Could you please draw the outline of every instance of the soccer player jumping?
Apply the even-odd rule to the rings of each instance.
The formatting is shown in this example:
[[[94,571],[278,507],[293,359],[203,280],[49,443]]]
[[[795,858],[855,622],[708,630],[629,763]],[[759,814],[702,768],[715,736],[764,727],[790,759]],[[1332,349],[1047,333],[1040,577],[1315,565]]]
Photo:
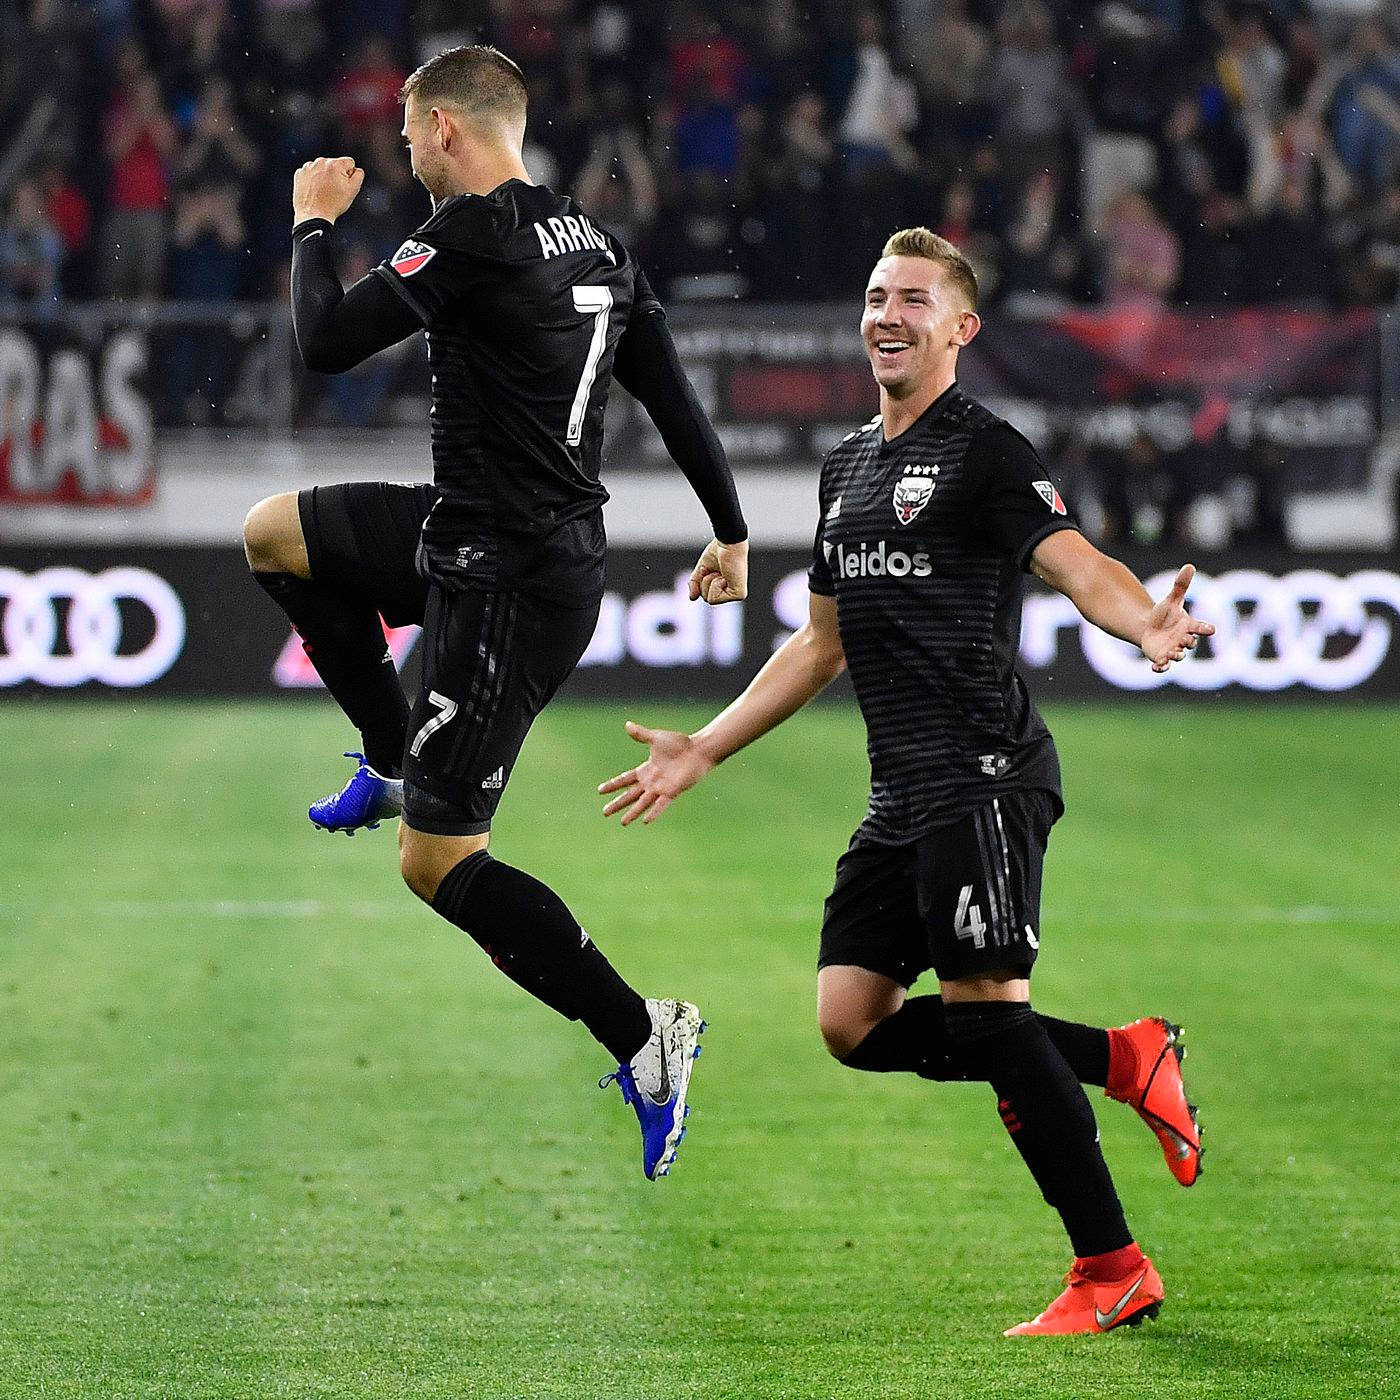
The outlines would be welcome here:
[[[385,263],[345,291],[334,271],[333,224],[353,203],[364,176],[349,157],[308,162],[294,176],[292,298],[296,340],[308,369],[337,373],[423,329],[431,372],[432,486],[369,482],[275,495],[252,508],[244,528],[245,550],[256,580],[287,614],[331,694],[361,733],[364,754],[346,789],[310,806],[313,823],[347,833],[400,813],[401,874],[412,891],[473,938],[504,973],[563,1016],[581,1021],[618,1061],[614,1079],[641,1121],[645,1175],[667,1175],[683,1133],[688,1084],[703,1022],[691,1003],[641,997],[620,977],[551,888],[488,853],[489,827],[530,724],[575,666],[593,634],[603,589],[604,536],[599,472],[605,403],[613,376],[640,400],[708,513],[715,533],[690,578],[690,596],[715,605],[746,596],[747,532],[725,455],[682,371],[660,305],[625,248],[568,198],[531,183],[521,158],[527,91],[518,66],[491,47],[449,49],[422,66],[403,85],[404,133],[414,173],[433,198],[433,216]],[[386,647],[379,617],[394,625],[423,624],[424,684],[411,712]]]
[[[1179,1028],[1157,1017],[1110,1031],[1036,1015],[1029,1003],[1030,974],[1039,949],[1041,869],[1050,829],[1063,811],[1057,750],[1015,669],[1024,569],[1068,596],[1089,621],[1138,647],[1160,672],[1215,630],[1185,611],[1193,567],[1184,566],[1166,597],[1155,603],[1129,569],[1098,551],[1079,531],[1031,444],[956,385],[957,354],[980,330],[974,270],[954,245],[920,227],[891,236],[868,282],[861,333],[880,393],[880,415],[835,446],[823,464],[807,623],[775,653],[740,697],[695,735],[627,726],[650,758],[599,787],[613,796],[603,812],[649,823],[719,763],[786,720],[847,668],[867,727],[872,777],[868,813],[839,862],[821,933],[817,1016],[831,1055],[852,1068],[991,1083],[1011,1137],[1048,1203],[1060,1213],[1075,1255],[1065,1289],[1041,1314],[1006,1335],[1098,1333],[1156,1315],[1164,1295],[1161,1277],[1132,1237],[1100,1149],[1095,1118],[1080,1083],[1104,1085],[1110,1097],[1130,1103],[1156,1132],[1173,1175],[1189,1187],[1199,1173],[1201,1131],[1180,1079]],[[941,995],[908,998],[911,983],[932,966]]]

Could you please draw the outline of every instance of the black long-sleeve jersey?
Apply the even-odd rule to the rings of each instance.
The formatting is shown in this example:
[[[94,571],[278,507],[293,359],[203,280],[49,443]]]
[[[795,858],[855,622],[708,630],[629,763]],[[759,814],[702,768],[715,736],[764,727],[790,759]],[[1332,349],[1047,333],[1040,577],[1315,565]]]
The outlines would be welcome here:
[[[872,782],[868,811],[857,836],[879,844],[904,844],[1012,790],[1047,789],[1060,804],[1060,769],[1053,741],[1016,670],[1024,570],[1035,546],[1050,533],[1076,525],[1034,449],[1019,433],[953,385],[908,429],[887,443],[878,418],[848,436],[828,454],[821,473],[820,514],[809,577],[811,591],[836,598],[839,634],[867,729]]]
[[[746,532],[724,454],[679,367],[659,304],[627,250],[566,197],[514,178],[485,196],[451,196],[395,254],[341,299],[327,260],[328,224],[307,220],[294,231],[293,305],[299,343],[309,368],[337,370],[421,328],[426,332],[431,376],[431,438],[437,501],[424,527],[418,562],[421,573],[446,587],[518,587],[554,599],[588,604],[602,592],[604,540],[601,507],[608,496],[599,479],[604,410],[613,373],[640,398],[705,505],[720,539],[741,540]]]

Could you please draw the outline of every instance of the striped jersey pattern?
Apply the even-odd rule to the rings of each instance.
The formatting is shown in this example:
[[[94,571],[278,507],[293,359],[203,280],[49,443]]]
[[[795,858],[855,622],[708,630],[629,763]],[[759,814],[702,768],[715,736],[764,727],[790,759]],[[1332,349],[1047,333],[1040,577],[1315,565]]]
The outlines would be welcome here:
[[[431,441],[437,502],[424,526],[417,567],[426,577],[445,586],[484,589],[515,587],[576,604],[601,595],[604,542],[601,509],[608,496],[599,479],[604,415],[616,346],[631,316],[660,308],[626,249],[591,221],[570,197],[513,179],[486,196],[458,195],[445,200],[390,260],[374,269],[417,314],[425,327],[431,382]]]
[[[1042,789],[1052,794],[1060,810],[1060,770],[1053,741],[1016,670],[1025,562],[1040,539],[1075,524],[1032,446],[1008,425],[954,385],[911,427],[887,443],[878,417],[837,444],[823,463],[820,486],[820,515],[809,578],[812,591],[836,597],[840,638],[868,733],[872,792],[857,840],[901,845],[959,819],[1006,792]]]

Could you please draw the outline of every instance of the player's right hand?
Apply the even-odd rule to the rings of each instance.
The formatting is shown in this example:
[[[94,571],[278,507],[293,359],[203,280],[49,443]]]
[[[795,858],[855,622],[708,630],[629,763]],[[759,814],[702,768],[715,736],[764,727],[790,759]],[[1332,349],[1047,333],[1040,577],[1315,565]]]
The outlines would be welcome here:
[[[649,747],[649,758],[637,767],[626,771],[599,785],[599,794],[618,793],[602,810],[605,818],[624,811],[621,824],[625,826],[640,818],[648,825],[662,814],[674,799],[700,781],[715,764],[704,755],[692,737],[675,731],[653,730],[629,721],[625,729],[632,739]]]
[[[748,560],[748,541],[727,544],[714,539],[706,546],[689,580],[689,596],[692,601],[702,598],[710,605],[742,600],[747,594]]]
[[[333,158],[321,157],[303,164],[295,173],[293,184],[293,225],[311,218],[321,218],[333,222],[348,210],[361,189],[365,173],[350,156]]]

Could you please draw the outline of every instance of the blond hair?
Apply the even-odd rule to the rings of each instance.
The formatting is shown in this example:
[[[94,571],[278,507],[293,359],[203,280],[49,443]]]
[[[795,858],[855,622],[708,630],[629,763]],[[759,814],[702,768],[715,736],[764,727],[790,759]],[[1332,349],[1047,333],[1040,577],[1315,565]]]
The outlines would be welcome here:
[[[408,77],[400,91],[400,102],[415,96],[421,107],[447,103],[474,116],[514,122],[524,120],[527,103],[526,83],[519,66],[491,45],[469,45],[445,50],[423,64]]]
[[[902,256],[920,257],[937,263],[944,271],[948,279],[965,299],[969,310],[976,310],[978,299],[978,286],[975,272],[967,257],[952,243],[925,227],[920,226],[897,231],[885,242],[881,257]]]

